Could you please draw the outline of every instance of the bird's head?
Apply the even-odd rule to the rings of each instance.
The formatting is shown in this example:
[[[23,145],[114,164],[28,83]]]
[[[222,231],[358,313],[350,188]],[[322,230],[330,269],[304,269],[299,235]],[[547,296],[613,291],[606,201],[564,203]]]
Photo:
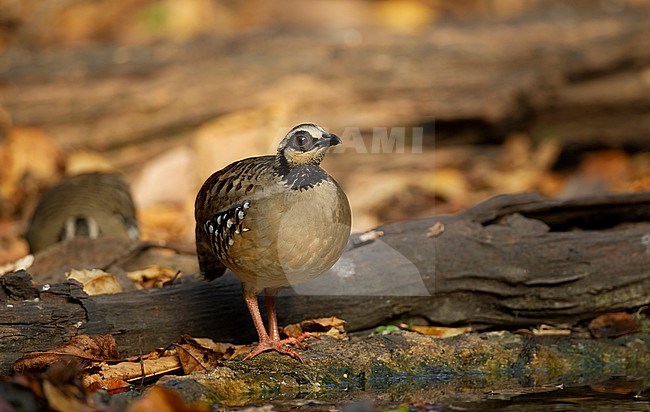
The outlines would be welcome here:
[[[338,136],[329,133],[319,126],[312,124],[305,123],[297,126],[290,130],[279,145],[277,154],[278,160],[289,168],[292,168],[303,165],[319,165],[323,159],[329,147],[340,144],[341,140]]]

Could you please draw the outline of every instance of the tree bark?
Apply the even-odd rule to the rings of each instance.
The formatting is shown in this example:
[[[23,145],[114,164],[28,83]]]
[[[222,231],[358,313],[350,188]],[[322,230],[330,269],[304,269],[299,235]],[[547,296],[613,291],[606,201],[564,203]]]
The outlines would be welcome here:
[[[600,314],[636,308],[650,304],[650,191],[565,201],[549,200],[534,194],[498,196],[458,214],[383,225],[370,233],[354,235],[346,252],[332,269],[314,281],[284,289],[277,300],[280,324],[292,323],[308,318],[335,316],[346,320],[348,331],[364,330],[399,318],[423,317],[435,324],[455,325],[470,324],[479,327],[517,328],[547,323],[573,324]],[[55,346],[78,334],[113,334],[123,355],[145,353],[154,347],[167,345],[183,334],[222,341],[249,342],[256,336],[242,298],[239,280],[231,272],[211,283],[189,279],[169,287],[108,295],[87,296],[76,282],[32,286],[28,273],[20,272],[0,277],[0,300],[4,306],[0,314],[0,369],[4,371],[22,354]]]

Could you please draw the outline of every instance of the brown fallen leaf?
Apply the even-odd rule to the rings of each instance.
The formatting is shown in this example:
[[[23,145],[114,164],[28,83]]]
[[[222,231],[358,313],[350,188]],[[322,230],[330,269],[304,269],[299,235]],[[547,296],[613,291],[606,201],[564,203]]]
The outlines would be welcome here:
[[[14,213],[25,203],[35,199],[40,191],[56,182],[60,176],[61,168],[61,153],[53,137],[40,129],[32,127],[24,127],[14,126],[9,131],[9,135],[0,145],[0,161],[3,165],[0,169],[0,204],[2,213]]]
[[[320,318],[304,320],[298,323],[287,325],[282,328],[282,333],[288,337],[298,338],[304,333],[309,333],[316,336],[330,336],[341,341],[347,339],[347,335],[344,328],[345,321],[336,317],[328,317],[326,318]]]
[[[182,366],[184,373],[190,373],[196,370],[203,371],[211,370],[220,365],[222,361],[230,359],[237,355],[243,350],[244,346],[218,342],[205,338],[194,338],[184,334],[175,345],[178,358]]]
[[[617,313],[603,314],[595,318],[589,323],[588,328],[594,338],[602,338],[615,337],[637,332],[641,331],[641,322],[628,313],[622,312]]]
[[[60,360],[49,366],[45,372],[35,373],[15,374],[7,382],[14,387],[21,387],[27,390],[16,391],[13,399],[26,410],[71,411],[89,412],[102,409],[90,393],[83,386],[79,375],[83,369],[83,363],[78,359],[70,358],[66,360]],[[35,405],[42,405],[38,409]]]
[[[582,174],[588,178],[600,180],[606,184],[609,189],[618,190],[624,189],[624,185],[620,183],[629,181],[629,177],[631,170],[631,158],[624,150],[609,150],[595,151],[584,154],[579,167]]]
[[[359,235],[358,240],[359,243],[363,243],[370,242],[374,241],[380,238],[384,235],[384,232],[379,230],[370,230]]]
[[[154,377],[177,371],[181,369],[181,364],[177,356],[173,355],[167,356],[157,357],[153,359],[146,359],[147,354],[142,360],[134,362],[132,361],[125,361],[114,364],[103,363],[99,365],[99,369],[95,368],[96,372],[87,375],[83,377],[83,382],[84,386],[91,390],[103,389],[112,394],[120,393],[129,389],[133,383],[137,383],[143,379]]]
[[[634,181],[630,183],[626,189],[629,191],[645,191],[650,190],[650,176],[644,176],[634,180]]]
[[[22,222],[15,221],[10,219],[2,218],[3,201],[0,198],[0,267],[11,262],[15,262],[28,254],[29,250],[27,243],[23,236],[25,228]],[[0,269],[0,272],[5,273],[13,270],[6,270]]]
[[[446,338],[456,336],[467,333],[471,332],[472,330],[471,326],[465,327],[454,328],[450,327],[428,326],[419,326],[415,325],[409,326],[405,324],[401,324],[400,327],[404,329],[408,329],[425,335],[434,337],[439,338]]]
[[[471,191],[466,177],[462,171],[454,168],[441,168],[433,173],[424,175],[418,184],[431,194],[442,199],[461,202],[463,203],[467,201],[467,196]]]
[[[443,233],[445,229],[444,223],[440,222],[442,221],[437,221],[432,226],[427,229],[426,236],[429,237],[436,237]]]
[[[388,0],[380,2],[374,2],[376,22],[392,29],[410,33],[417,33],[437,18],[438,14],[436,9],[430,6],[428,2],[424,2],[412,0]]]
[[[184,203],[169,203],[153,205],[145,208],[140,208],[138,214],[138,223],[142,240],[149,240],[157,242],[162,241],[173,243],[179,242],[181,243],[194,236],[193,231],[188,228],[194,227],[193,206],[193,201],[188,197]]]
[[[177,372],[182,368],[175,349],[167,349],[157,348],[144,355],[131,357],[126,359],[111,361],[91,363],[85,370],[83,378],[83,385],[89,390],[105,389],[109,394],[115,394],[128,390],[135,384],[140,384],[142,380],[163,375],[172,372]]]
[[[567,336],[571,334],[571,330],[567,328],[563,327],[556,327],[548,325],[542,324],[540,327],[532,330],[533,335],[540,336]]]
[[[83,382],[85,387],[90,391],[96,391],[102,389],[106,391],[109,395],[113,395],[121,393],[126,392],[132,388],[132,384],[118,378],[116,379],[98,378],[99,374],[92,374],[84,377]]]
[[[130,272],[127,272],[127,276],[133,281],[135,282],[137,287],[146,289],[151,288],[159,288],[172,281],[179,275],[179,270],[159,265],[153,265],[144,269]]]
[[[102,171],[100,172],[116,172],[116,169],[105,156],[98,152],[86,150],[78,150],[67,154],[65,161],[65,169],[68,176],[77,174]]]
[[[640,393],[644,390],[644,384],[642,379],[636,380],[623,377],[617,377],[604,382],[596,383],[589,386],[592,391],[608,394],[625,395]]]
[[[21,270],[28,270],[34,262],[34,255],[28,254],[17,260],[16,261],[0,265],[0,276],[8,273],[15,272]]]
[[[64,344],[47,351],[37,352],[33,352],[25,355],[16,361],[13,366],[13,370],[18,372],[42,370],[57,361],[71,357],[87,360],[99,361],[116,359],[118,355],[115,339],[112,335],[77,335]]]
[[[73,279],[79,281],[83,286],[83,290],[89,295],[110,294],[119,293],[123,291],[114,274],[107,273],[98,269],[83,269],[81,270],[73,269],[65,274],[67,279]]]
[[[42,386],[44,395],[50,409],[57,411],[91,412],[97,410],[86,404],[86,400],[77,398],[68,392],[59,387],[49,380],[44,380]]]
[[[154,386],[141,398],[132,403],[126,412],[207,412],[211,410],[210,406],[206,404],[196,404],[188,405],[184,403],[180,397],[175,391],[159,386]]]
[[[228,343],[219,342],[215,342],[211,339],[207,338],[195,338],[188,335],[182,335],[179,342],[183,342],[195,345],[195,346],[213,351],[214,353],[222,356],[226,359],[230,357],[233,352],[244,346],[245,345],[236,345]]]

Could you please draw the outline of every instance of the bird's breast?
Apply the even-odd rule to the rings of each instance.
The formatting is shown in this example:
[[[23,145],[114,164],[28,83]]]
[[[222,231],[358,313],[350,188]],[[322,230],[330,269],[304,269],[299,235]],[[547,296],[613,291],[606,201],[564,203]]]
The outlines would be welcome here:
[[[306,190],[280,191],[276,194],[269,190],[260,198],[251,200],[251,209],[242,223],[248,230],[235,237],[228,254],[232,257],[226,265],[248,283],[257,284],[260,288],[282,286],[300,282],[316,277],[332,266],[338,259],[348,241],[350,230],[350,208],[346,197],[334,182],[327,181]]]

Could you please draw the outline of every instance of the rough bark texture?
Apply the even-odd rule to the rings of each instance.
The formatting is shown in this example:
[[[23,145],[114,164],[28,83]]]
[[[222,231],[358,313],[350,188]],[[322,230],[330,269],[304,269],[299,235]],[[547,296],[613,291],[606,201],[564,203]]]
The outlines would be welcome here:
[[[564,201],[549,200],[530,194],[496,197],[459,214],[391,224],[377,228],[374,240],[367,240],[368,234],[354,236],[348,250],[331,270],[314,281],[283,290],[278,303],[280,324],[297,322],[303,319],[335,315],[346,320],[348,331],[367,329],[400,317],[422,316],[436,324],[473,324],[477,326],[516,328],[545,323],[574,323],[594,317],[598,314],[635,308],[650,304],[650,192]],[[1,276],[0,300],[5,307],[0,313],[0,369],[6,371],[10,364],[23,353],[50,348],[65,341],[77,333],[114,335],[123,354],[147,353],[152,347],[168,345],[182,334],[224,341],[247,342],[256,337],[242,298],[238,279],[231,273],[211,283],[190,279],[177,285],[156,289],[109,295],[86,296],[76,283],[51,284],[32,287],[26,273]]]
[[[192,130],[207,120],[244,109],[260,109],[288,105],[289,125],[300,119],[311,119],[339,132],[344,126],[365,129],[389,125],[418,125],[435,126],[438,139],[453,133],[454,139],[486,140],[513,130],[528,130],[536,137],[552,135],[583,145],[606,141],[612,146],[630,145],[647,148],[650,102],[644,71],[650,61],[650,24],[644,11],[630,8],[615,13],[577,8],[569,20],[550,13],[523,17],[514,21],[489,24],[437,25],[416,36],[379,31],[312,33],[274,32],[255,33],[231,38],[210,37],[179,44],[140,46],[95,45],[91,47],[44,50],[8,50],[0,61],[0,106],[14,118],[15,123],[44,126],[66,147],[87,147],[101,150],[122,148],[126,145],[142,146],[130,152],[129,167],[150,157],[152,152],[169,147],[164,141]],[[159,144],[148,144],[154,137]]]

